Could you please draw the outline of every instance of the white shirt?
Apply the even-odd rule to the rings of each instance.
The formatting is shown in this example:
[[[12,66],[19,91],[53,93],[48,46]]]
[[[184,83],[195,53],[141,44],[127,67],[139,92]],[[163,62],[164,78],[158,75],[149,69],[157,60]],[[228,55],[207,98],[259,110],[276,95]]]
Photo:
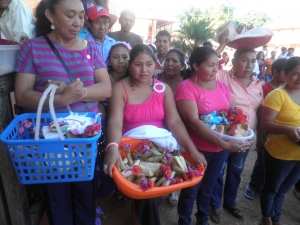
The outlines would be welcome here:
[[[12,0],[7,9],[5,9],[0,20],[0,29],[1,31],[4,35],[7,40],[9,40],[14,41],[19,43],[21,39],[21,38],[25,38],[29,39],[35,37],[35,21],[33,15],[33,14],[29,8],[21,1],[23,0]]]

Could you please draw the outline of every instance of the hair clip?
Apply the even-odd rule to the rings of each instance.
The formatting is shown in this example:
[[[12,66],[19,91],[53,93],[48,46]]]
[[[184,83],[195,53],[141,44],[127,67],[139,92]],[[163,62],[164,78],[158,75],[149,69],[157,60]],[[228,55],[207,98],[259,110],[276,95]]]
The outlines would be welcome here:
[[[118,41],[117,43],[125,45],[126,48],[131,51],[132,50],[132,46],[131,48],[130,44],[127,43],[123,41],[123,42]]]

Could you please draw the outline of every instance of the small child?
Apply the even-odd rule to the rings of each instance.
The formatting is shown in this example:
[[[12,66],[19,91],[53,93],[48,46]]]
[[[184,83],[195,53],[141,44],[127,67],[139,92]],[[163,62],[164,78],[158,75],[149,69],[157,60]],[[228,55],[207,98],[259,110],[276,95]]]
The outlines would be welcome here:
[[[266,142],[266,138],[267,138],[266,132],[263,133],[258,130],[257,141],[257,147],[256,145],[257,153],[257,159],[254,166],[251,176],[251,179],[244,193],[245,197],[251,200],[254,200],[256,192],[260,192],[264,179],[264,175],[263,158],[262,159],[264,148],[265,150],[264,143]],[[277,60],[272,64],[271,70],[273,77],[270,81],[265,83],[262,85],[264,98],[272,91],[277,88],[281,87],[285,82],[285,74],[283,70],[285,64],[287,60],[287,59],[282,58]],[[256,117],[260,118],[260,114]],[[260,113],[260,109],[259,108],[258,113]]]

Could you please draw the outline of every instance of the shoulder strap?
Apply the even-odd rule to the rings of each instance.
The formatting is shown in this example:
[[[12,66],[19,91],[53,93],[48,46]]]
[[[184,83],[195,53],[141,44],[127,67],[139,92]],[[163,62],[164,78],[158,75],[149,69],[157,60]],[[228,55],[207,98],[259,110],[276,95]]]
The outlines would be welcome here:
[[[126,97],[125,101],[125,104],[128,104],[128,94],[126,90],[125,86],[121,80],[120,83],[122,84],[125,94],[125,99]]]
[[[59,53],[55,47],[52,42],[47,35],[44,35],[44,37],[48,44],[51,48],[56,56],[63,66],[71,81],[72,83],[74,80],[74,79],[71,72],[68,68],[67,66],[61,57]],[[83,105],[86,111],[88,112],[88,110],[87,106],[85,102],[82,102]]]

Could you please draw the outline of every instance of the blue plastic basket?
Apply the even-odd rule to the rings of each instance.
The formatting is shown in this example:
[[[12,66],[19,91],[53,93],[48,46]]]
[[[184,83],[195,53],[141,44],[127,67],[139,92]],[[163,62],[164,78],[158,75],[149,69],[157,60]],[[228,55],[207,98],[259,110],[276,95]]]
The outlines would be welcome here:
[[[97,154],[97,150],[98,140],[100,136],[100,131],[96,136],[89,138],[65,138],[64,140],[56,139],[40,139],[35,142],[33,133],[27,130],[21,135],[17,132],[20,126],[20,122],[24,120],[30,120],[32,123],[32,127],[34,127],[36,123],[36,113],[30,113],[17,116],[6,128],[1,135],[1,141],[5,143],[11,160],[17,175],[22,184],[58,183],[59,182],[70,182],[85,181],[93,179],[95,166],[95,162]],[[51,113],[41,113],[41,126],[49,125],[52,120]],[[65,117],[69,115],[69,113],[56,113],[57,118]],[[97,113],[81,113],[93,118],[94,118]],[[98,117],[97,123],[101,124],[100,117]]]

